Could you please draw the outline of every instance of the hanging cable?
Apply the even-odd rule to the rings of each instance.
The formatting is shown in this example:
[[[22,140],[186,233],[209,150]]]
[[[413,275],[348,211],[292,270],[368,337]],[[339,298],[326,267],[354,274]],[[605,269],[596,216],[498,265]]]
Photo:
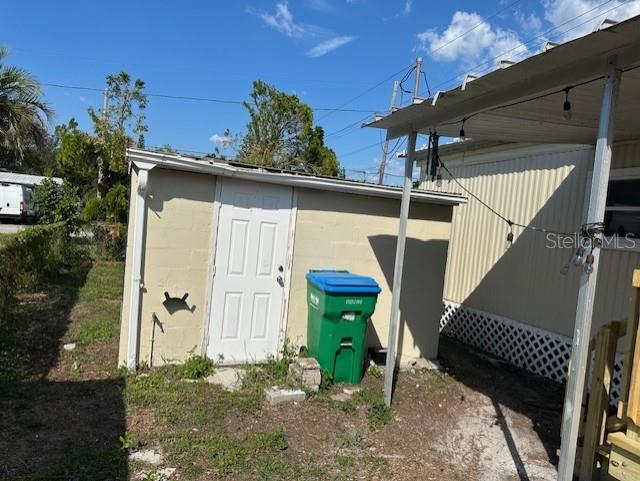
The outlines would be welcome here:
[[[498,211],[462,184],[452,173],[443,162],[440,162],[440,166],[461,189],[477,201],[497,217],[506,223],[509,231],[507,235],[507,242],[512,243],[513,241],[513,226],[526,230],[530,230],[536,232],[548,234],[553,234],[559,237],[575,237],[579,231],[571,232],[564,232],[546,228],[518,223],[513,221]]]
[[[424,70],[421,71],[422,75],[425,81],[425,83],[428,95],[428,98],[431,98],[432,96],[428,81],[426,74]]]
[[[504,58],[505,55],[527,46],[539,39],[544,40],[546,35],[596,10],[613,1],[614,0],[607,0],[586,11],[569,19],[564,22],[541,33],[527,39],[516,46],[500,53],[469,69],[469,71],[475,72],[479,68],[492,63],[493,62],[498,59]],[[599,13],[595,16],[584,22],[561,33],[565,33],[592,21],[601,16],[624,5],[624,3],[621,3],[605,11]],[[456,74],[456,76],[439,83],[434,88],[438,89],[441,87],[454,81],[459,81],[460,76]],[[492,65],[488,68],[491,69]]]

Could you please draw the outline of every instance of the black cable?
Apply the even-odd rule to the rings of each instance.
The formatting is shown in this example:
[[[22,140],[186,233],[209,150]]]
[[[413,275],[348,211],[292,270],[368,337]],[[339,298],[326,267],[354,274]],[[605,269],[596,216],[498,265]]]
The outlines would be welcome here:
[[[340,109],[352,102],[358,99],[379,87],[395,77],[402,72],[411,67],[411,66],[407,67],[404,67],[398,71],[387,77],[373,86],[348,100],[339,106],[338,109]],[[329,111],[327,114],[319,118],[317,121],[318,122],[322,120],[327,117],[333,113],[333,111]]]
[[[432,94],[430,89],[427,77],[425,72],[423,69],[422,74],[424,78],[425,82],[425,84],[427,89],[428,97],[431,98]]]
[[[244,101],[226,99],[198,97],[177,95],[162,94],[156,93],[145,93],[146,97],[160,98],[176,100],[181,100],[228,104],[243,105]],[[67,89],[89,91],[98,92],[102,93],[105,90],[96,88],[72,85],[68,85],[55,83],[41,83],[42,86]],[[316,107],[310,107],[316,111],[340,111],[338,112],[371,113],[376,112],[376,110],[354,109],[345,109],[340,107],[336,108]]]
[[[594,11],[607,4],[612,2],[614,0],[607,0],[581,14],[571,18],[562,23],[528,39],[516,46],[490,58],[483,62],[469,69],[469,71],[473,71],[478,68],[488,64],[496,59],[503,58],[503,56],[525,46],[525,47],[537,39],[544,39],[547,34],[585,15]],[[458,75],[436,85],[436,89],[451,82],[459,79],[459,75]],[[600,13],[586,22],[585,23],[589,22],[601,15],[605,14],[616,8],[617,8],[624,4],[620,4],[610,9]]]
[[[444,169],[453,181],[464,191],[496,216],[505,222],[509,227],[511,233],[512,225],[524,229],[544,233],[551,233],[561,237],[573,237],[581,231],[570,232],[563,232],[531,225],[526,225],[512,221],[483,200],[469,189],[464,186],[451,172],[444,163],[440,162],[440,166]]]

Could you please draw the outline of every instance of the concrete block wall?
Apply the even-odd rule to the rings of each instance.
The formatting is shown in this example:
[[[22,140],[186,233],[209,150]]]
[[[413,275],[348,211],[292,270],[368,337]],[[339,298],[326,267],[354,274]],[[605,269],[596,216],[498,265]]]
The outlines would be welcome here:
[[[386,345],[387,341],[400,200],[375,198],[350,194],[303,189],[298,189],[298,206],[288,311],[287,336],[296,345],[305,345],[307,318],[305,274],[312,268],[326,268],[345,269],[375,278],[382,288],[372,322],[369,339],[369,345]],[[437,357],[439,322],[442,311],[442,294],[452,211],[453,207],[414,203],[411,208],[408,228],[403,293],[401,300],[401,320],[403,324],[399,339],[399,351],[404,359]]]
[[[204,336],[205,316],[209,283],[209,261],[213,247],[212,240],[216,176],[173,171],[154,167],[149,174],[149,194],[147,205],[143,267],[143,289],[141,307],[140,361],[157,365],[185,360],[191,350],[200,355]],[[122,343],[128,332],[128,300],[125,294],[121,339],[120,364],[126,355],[126,343]],[[181,297],[187,292],[186,305],[171,313],[173,306],[165,307],[165,292],[174,297]],[[131,257],[128,251],[125,284],[125,293],[129,292],[130,262]],[[154,313],[162,327],[153,324]],[[150,348],[153,334],[153,354]],[[128,246],[133,242],[130,234]]]

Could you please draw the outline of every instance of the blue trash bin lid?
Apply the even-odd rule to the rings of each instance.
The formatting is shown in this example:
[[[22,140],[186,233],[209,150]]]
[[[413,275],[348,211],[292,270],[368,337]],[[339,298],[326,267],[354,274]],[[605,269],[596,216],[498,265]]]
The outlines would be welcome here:
[[[306,274],[306,279],[324,292],[338,294],[377,294],[381,292],[381,288],[373,278],[351,273],[347,271],[327,270],[312,270]]]

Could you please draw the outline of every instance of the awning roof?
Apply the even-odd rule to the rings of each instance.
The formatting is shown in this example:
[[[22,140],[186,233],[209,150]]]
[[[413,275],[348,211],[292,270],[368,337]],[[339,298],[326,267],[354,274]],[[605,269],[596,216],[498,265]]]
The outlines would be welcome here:
[[[608,58],[615,55],[617,59],[617,68],[623,71],[616,116],[615,140],[622,140],[640,137],[640,70],[640,28],[640,17],[633,18],[553,48],[505,68],[497,70],[446,92],[438,92],[432,99],[419,100],[367,125],[375,128],[386,129],[390,138],[397,138],[414,130],[424,134],[435,129],[440,135],[458,137],[462,119],[466,118],[464,129],[467,137],[489,140],[553,143],[595,143],[602,96],[602,79]],[[562,118],[566,87],[572,87],[569,94],[573,116],[568,122]]]

